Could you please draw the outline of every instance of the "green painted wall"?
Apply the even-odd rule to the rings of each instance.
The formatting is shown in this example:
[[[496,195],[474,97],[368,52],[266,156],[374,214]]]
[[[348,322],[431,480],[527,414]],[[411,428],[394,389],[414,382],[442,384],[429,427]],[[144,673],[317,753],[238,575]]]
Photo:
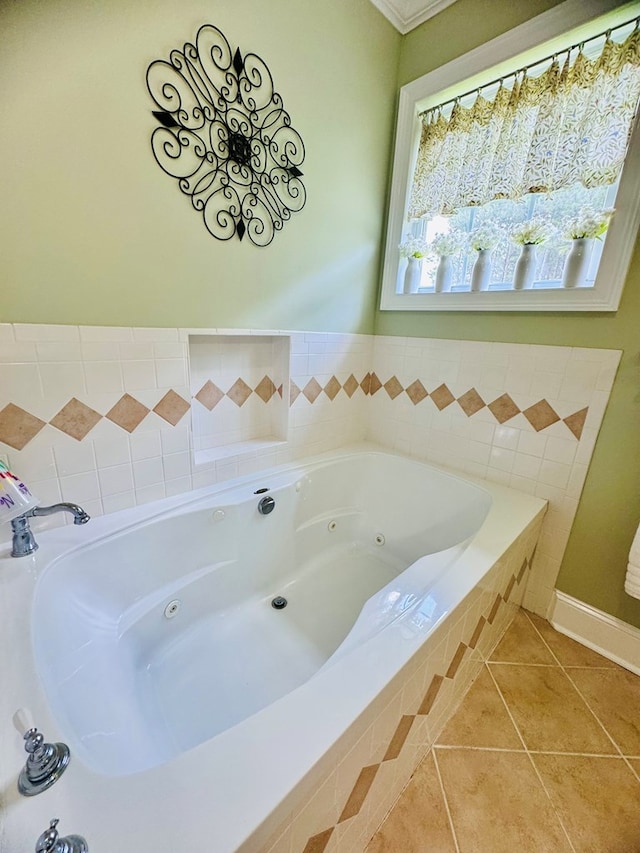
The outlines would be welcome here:
[[[640,628],[640,602],[625,595],[623,587],[628,551],[640,514],[640,240],[636,245],[620,308],[615,314],[447,313],[378,312],[375,329],[378,334],[579,346],[621,349],[624,354],[597,444],[557,584],[560,590]],[[506,4],[503,0],[461,0],[409,34],[403,42],[400,64],[401,86],[556,4],[545,0]]]
[[[460,56],[559,4],[562,0],[516,0],[512,3],[505,0],[458,0],[454,4],[406,35],[403,40],[399,68],[399,87]]]
[[[250,327],[372,332],[375,307],[386,187],[396,96],[400,36],[368,0],[147,0],[0,0],[0,102],[4,130],[0,137],[0,254],[1,258],[0,321],[214,327]],[[305,176],[307,207],[289,221],[268,248],[214,240],[171,178],[162,173],[151,155],[149,139],[155,124],[144,78],[148,64],[193,38],[202,23],[215,23],[233,44],[263,56],[306,147]]]

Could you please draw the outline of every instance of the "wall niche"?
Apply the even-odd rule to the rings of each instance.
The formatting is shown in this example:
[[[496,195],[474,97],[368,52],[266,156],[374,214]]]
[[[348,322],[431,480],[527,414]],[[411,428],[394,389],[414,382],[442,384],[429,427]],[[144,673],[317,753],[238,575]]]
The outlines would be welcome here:
[[[283,443],[287,437],[289,406],[289,362],[290,340],[288,336],[252,335],[189,335],[189,348],[191,394],[193,399],[192,414],[192,427],[196,465],[202,463]]]

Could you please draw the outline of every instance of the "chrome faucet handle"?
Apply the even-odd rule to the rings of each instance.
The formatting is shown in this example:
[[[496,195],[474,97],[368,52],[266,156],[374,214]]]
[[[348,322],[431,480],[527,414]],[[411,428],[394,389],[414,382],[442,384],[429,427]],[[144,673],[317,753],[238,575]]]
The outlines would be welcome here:
[[[63,743],[45,743],[43,735],[33,726],[24,733],[25,751],[29,754],[25,766],[19,775],[17,786],[19,793],[25,796],[34,796],[46,790],[58,780],[70,762],[70,751],[67,745]]]
[[[86,841],[82,836],[72,835],[60,838],[57,829],[59,819],[51,819],[49,828],[43,832],[37,841],[35,849],[36,853],[88,853],[89,848]]]

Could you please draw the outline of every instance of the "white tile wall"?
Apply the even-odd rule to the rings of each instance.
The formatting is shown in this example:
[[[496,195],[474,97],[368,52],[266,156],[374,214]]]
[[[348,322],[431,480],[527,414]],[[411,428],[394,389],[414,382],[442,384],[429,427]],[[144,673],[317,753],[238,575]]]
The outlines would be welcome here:
[[[581,491],[621,355],[620,351],[609,350],[377,336],[374,340],[373,369],[382,383],[395,374],[405,388],[418,377],[429,392],[444,382],[457,399],[473,386],[487,404],[507,392],[522,411],[545,398],[562,419],[585,407],[590,407],[579,442],[561,420],[537,433],[522,413],[501,425],[486,407],[469,418],[455,402],[441,412],[429,397],[414,407],[406,394],[392,402],[382,388],[370,401],[367,437],[385,446],[547,499],[550,505],[532,574],[525,597],[525,605],[541,615],[546,615]]]

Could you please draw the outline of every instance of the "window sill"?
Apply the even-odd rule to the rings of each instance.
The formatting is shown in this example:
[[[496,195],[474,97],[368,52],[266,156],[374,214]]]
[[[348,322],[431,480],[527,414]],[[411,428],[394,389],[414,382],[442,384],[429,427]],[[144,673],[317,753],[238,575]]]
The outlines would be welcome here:
[[[401,311],[613,311],[617,309],[617,299],[610,299],[614,294],[601,292],[592,286],[574,289],[552,288],[537,289],[523,291],[499,290],[476,292],[463,291],[443,293],[425,292],[413,294],[393,293],[383,293],[380,306],[380,310]]]

